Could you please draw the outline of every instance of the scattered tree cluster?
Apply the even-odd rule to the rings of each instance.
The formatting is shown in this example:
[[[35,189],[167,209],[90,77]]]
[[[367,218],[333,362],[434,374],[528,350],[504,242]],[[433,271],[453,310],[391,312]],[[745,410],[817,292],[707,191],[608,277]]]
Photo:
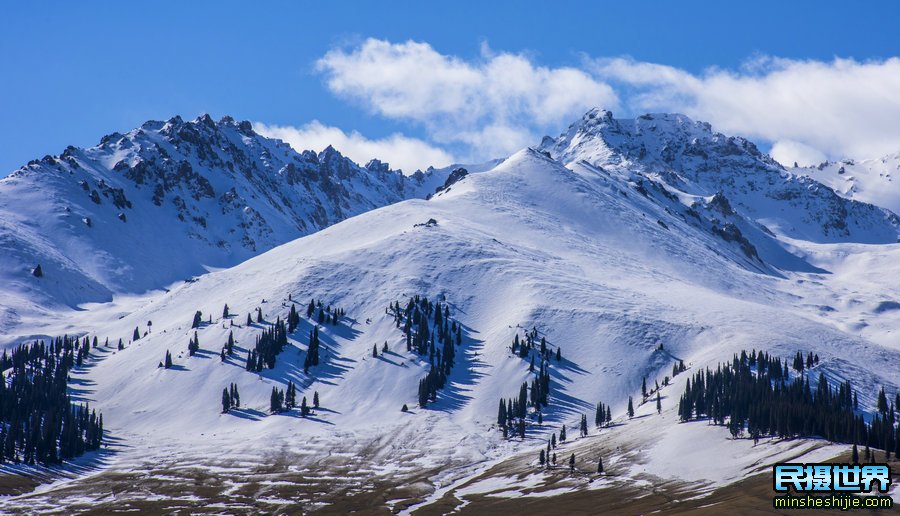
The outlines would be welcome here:
[[[263,330],[262,334],[256,337],[254,349],[249,351],[246,366],[246,370],[252,372],[260,372],[265,368],[273,369],[275,367],[276,357],[284,348],[287,344],[287,329],[285,324],[279,317],[273,326],[267,329]]]
[[[405,308],[401,308],[399,301],[388,307],[387,312],[393,315],[398,329],[402,325],[406,342],[407,350],[428,357],[430,368],[425,377],[419,381],[418,396],[419,406],[424,408],[428,403],[436,400],[438,390],[444,387],[455,363],[456,353],[455,347],[462,343],[462,326],[450,317],[449,304],[429,301],[426,297],[417,295],[410,299]],[[373,354],[378,350],[373,348]]]
[[[556,361],[561,360],[560,348],[556,347],[556,354],[552,353],[544,337],[537,339],[538,334],[535,327],[520,338],[518,334],[515,335],[510,350],[521,358],[530,358],[529,371],[536,374],[530,383],[526,382],[521,386],[518,399],[500,400],[501,409],[498,413],[498,424],[505,436],[516,435],[524,437],[526,425],[525,419],[528,414],[528,408],[532,406],[534,416],[539,424],[543,424],[542,408],[549,406],[550,384],[550,361],[555,355]],[[535,371],[535,357],[540,363]],[[505,408],[506,416],[500,416]]]
[[[222,400],[223,413],[227,413],[232,408],[236,408],[240,407],[240,397],[237,386],[234,382],[227,388],[223,389]]]
[[[602,402],[598,402],[596,406],[595,413],[595,426],[599,427],[604,425],[604,424],[608,425],[612,420],[610,407]]]
[[[341,318],[345,315],[344,310],[329,305],[323,306],[322,300],[311,300],[307,307],[306,316],[312,320],[313,315],[317,313],[316,319],[319,324],[325,324],[338,325]]]

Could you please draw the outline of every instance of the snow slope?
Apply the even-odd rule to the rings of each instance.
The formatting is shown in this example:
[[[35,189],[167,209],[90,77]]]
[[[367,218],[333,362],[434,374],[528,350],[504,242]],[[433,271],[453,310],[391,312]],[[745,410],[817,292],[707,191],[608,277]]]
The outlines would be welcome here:
[[[900,211],[900,188],[894,180],[900,171],[900,152],[880,158],[860,161],[846,160],[835,162],[826,162],[814,167],[796,169],[798,173],[807,174],[814,179],[830,187],[842,196],[882,206],[896,212]]]
[[[878,287],[876,275],[895,273],[898,244],[813,243],[761,231],[758,219],[785,216],[830,194],[798,187],[809,184],[767,169],[777,188],[808,190],[810,197],[742,215],[708,190],[703,195],[686,179],[670,190],[674,179],[638,166],[634,175],[621,168],[566,160],[570,169],[537,150],[525,149],[486,173],[470,174],[428,200],[408,200],[363,213],[249,259],[233,268],[215,271],[160,293],[86,306],[76,315],[28,322],[33,334],[84,333],[126,342],[125,350],[99,349],[102,358],[77,374],[78,393],[100,409],[117,444],[103,471],[141,471],[153,463],[193,468],[232,459],[251,464],[273,450],[311,477],[337,473],[324,457],[344,456],[370,477],[401,479],[406,473],[442,467],[430,482],[449,485],[480,467],[519,451],[538,450],[548,434],[566,423],[572,434],[581,413],[590,414],[598,400],[611,405],[627,436],[631,424],[621,417],[629,396],[637,396],[642,377],[661,381],[678,358],[695,368],[714,365],[742,349],[756,348],[791,357],[797,350],[814,350],[823,360],[817,368],[833,379],[851,379],[866,407],[879,384],[894,392],[900,384],[895,343],[887,331],[867,333],[835,306],[850,295],[869,305],[880,299],[900,299],[900,291]],[[452,316],[465,326],[465,339],[449,385],[427,409],[416,408],[416,390],[428,363],[406,351],[403,336],[385,310],[389,303],[418,294],[450,303]],[[313,297],[346,310],[348,319],[340,327],[322,326],[325,362],[304,374],[302,366],[312,322],[304,319],[274,369],[257,374],[244,371],[244,355],[263,325],[244,326],[246,315],[260,307],[269,323],[289,313],[288,295],[302,307]],[[525,441],[502,439],[494,425],[498,400],[515,396],[521,383],[532,378],[527,362],[510,353],[512,336],[534,326],[564,360],[551,363],[551,402],[542,426],[530,425]],[[846,235],[811,215],[793,228],[822,240],[896,240],[891,216],[873,207],[837,199],[846,210]],[[272,386],[283,388],[291,379],[308,399],[318,391],[324,406],[309,418],[266,414]],[[667,417],[641,420],[641,436],[664,435],[677,423],[671,413],[682,386],[677,383],[665,391]],[[213,320],[197,331],[202,352],[187,358],[190,320],[197,309]],[[787,447],[738,456],[726,478],[735,478],[762,456],[783,456]],[[243,410],[220,414],[220,391],[231,383],[239,385]],[[217,353],[232,330],[238,342],[238,358],[221,362]],[[676,441],[686,444],[709,434],[702,424],[680,428]],[[51,490],[9,503],[60,503]],[[676,480],[696,480],[651,464],[640,470]],[[871,264],[868,281],[857,281],[856,260]],[[167,349],[174,353],[176,369],[157,368]],[[743,208],[759,191],[728,197]],[[128,342],[135,327],[147,332],[149,320],[153,330],[136,342]],[[391,351],[373,359],[370,350],[386,341]],[[220,317],[227,302],[238,328]],[[871,321],[892,313],[871,311]],[[118,496],[146,496],[134,490]]]

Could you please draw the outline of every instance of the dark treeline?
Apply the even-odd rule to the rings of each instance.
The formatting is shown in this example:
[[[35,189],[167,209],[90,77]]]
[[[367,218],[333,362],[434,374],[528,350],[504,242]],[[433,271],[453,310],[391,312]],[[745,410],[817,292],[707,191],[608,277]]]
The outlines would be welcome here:
[[[103,436],[103,418],[86,405],[74,403],[66,391],[69,371],[88,357],[92,342],[86,337],[80,341],[74,337],[56,337],[48,346],[42,341],[17,347],[10,355],[5,350],[0,360],[0,462],[55,464],[81,455],[88,451],[99,449]],[[92,346],[98,346],[96,336]]]
[[[436,400],[438,390],[443,388],[455,363],[456,353],[455,346],[462,343],[462,326],[450,317],[449,304],[429,301],[426,297],[417,295],[410,299],[405,308],[401,308],[399,301],[389,307],[388,312],[393,314],[397,327],[403,327],[407,350],[415,352],[421,356],[427,356],[431,368],[425,377],[419,381],[418,400],[420,407],[425,407],[428,403]]]
[[[776,436],[781,438],[802,437],[821,437],[832,441],[883,449],[888,453],[900,451],[900,436],[895,428],[896,407],[893,401],[889,406],[883,388],[879,394],[878,411],[868,424],[858,409],[857,397],[848,380],[833,387],[821,372],[814,381],[810,378],[815,375],[808,369],[818,363],[817,357],[810,354],[805,362],[800,354],[794,357],[793,368],[797,371],[807,371],[791,378],[787,361],[754,350],[749,354],[745,351],[735,356],[730,364],[722,364],[714,371],[708,369],[698,372],[688,382],[679,403],[679,414],[682,421],[703,417],[709,417],[714,424],[727,426],[735,438],[746,433],[754,440],[764,436]]]

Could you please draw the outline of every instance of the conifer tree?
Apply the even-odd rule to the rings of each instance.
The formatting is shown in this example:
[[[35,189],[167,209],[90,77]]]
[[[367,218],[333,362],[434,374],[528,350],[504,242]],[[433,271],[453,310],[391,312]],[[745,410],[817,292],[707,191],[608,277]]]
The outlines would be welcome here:
[[[878,395],[878,399],[877,403],[878,411],[882,414],[886,414],[888,409],[887,399],[883,385],[880,390]]]
[[[228,340],[226,345],[227,353],[228,355],[233,356],[234,354],[234,344],[233,331],[230,330],[229,333]]]
[[[248,311],[246,325],[248,327],[252,326],[253,322],[251,316],[251,315]]]
[[[227,413],[231,407],[231,400],[230,395],[227,388],[223,389],[222,396],[222,413]]]
[[[140,335],[139,328],[137,327],[135,327],[133,334],[133,336],[132,341],[136,341],[140,339]]]
[[[586,415],[582,414],[581,418],[580,427],[580,433],[581,437],[584,437],[588,435],[587,422],[587,420]]]
[[[658,414],[661,414],[661,410],[662,408],[661,403],[661,399],[659,391],[657,391],[656,403],[656,407]]]
[[[389,351],[387,341],[385,341],[382,349],[382,353],[386,353]]]
[[[602,459],[602,457],[601,456],[598,460],[598,465],[597,472],[598,474],[602,474],[604,471]]]
[[[566,441],[566,428],[565,424],[563,424],[560,431],[559,436],[559,442],[561,443]]]
[[[408,412],[409,409],[408,408],[407,404],[403,404],[403,406],[401,408],[401,412]]]
[[[575,470],[575,455],[573,452],[570,456],[569,463],[570,471],[574,472]]]
[[[313,407],[315,408],[319,408],[320,401],[319,400],[319,395],[317,391],[314,391],[313,400]]]
[[[167,369],[171,368],[173,364],[171,354],[167,349],[164,362],[164,368]]]
[[[227,304],[225,304],[223,310],[223,319],[227,319],[229,316],[229,308]]]
[[[199,310],[195,312],[192,322],[191,328],[194,329],[199,327],[202,321],[202,314]]]
[[[648,396],[646,381],[646,376],[642,378],[642,388],[641,386],[642,392],[642,396],[645,400]]]
[[[552,455],[552,464],[555,465],[556,465],[557,461],[557,456],[555,452]]]
[[[556,354],[556,360],[557,362],[561,361],[561,348],[559,347],[557,347]]]
[[[373,358],[377,358],[378,356],[377,346],[373,344],[372,353]]]
[[[539,463],[541,467],[544,467],[546,461],[545,456],[545,452],[542,448],[540,451],[539,458]]]
[[[302,417],[306,417],[309,413],[309,409],[307,403],[307,401],[305,395],[302,399],[301,406],[301,415]]]
[[[195,331],[194,335],[189,344],[188,348],[190,356],[193,356],[199,349],[199,344],[198,335],[196,331]]]
[[[627,412],[629,418],[633,418],[634,416],[634,410],[633,401],[631,397],[629,397]]]

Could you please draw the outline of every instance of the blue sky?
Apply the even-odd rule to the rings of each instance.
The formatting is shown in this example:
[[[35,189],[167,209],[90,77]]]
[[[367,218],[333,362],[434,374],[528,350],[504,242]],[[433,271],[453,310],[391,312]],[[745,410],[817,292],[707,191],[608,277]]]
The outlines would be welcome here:
[[[67,144],[89,146],[108,132],[128,130],[148,119],[165,119],[177,113],[189,119],[203,112],[250,120],[297,146],[315,147],[330,138],[343,142],[355,159],[380,151],[410,167],[423,159],[484,159],[562,130],[583,108],[599,101],[623,116],[649,110],[677,110],[711,121],[717,129],[749,136],[783,154],[782,160],[878,154],[900,150],[900,129],[891,129],[900,105],[893,86],[898,76],[900,2],[866,2],[865,10],[850,2],[766,2],[715,4],[707,2],[457,2],[438,4],[418,1],[389,3],[211,2],[165,2],[150,4],[76,2],[6,4],[0,17],[0,175],[11,171],[33,158],[59,153]],[[431,85],[397,84],[376,75],[421,62],[447,79]],[[504,73],[530,67],[519,79],[537,85],[533,92],[512,91]],[[494,100],[463,116],[449,110],[483,100],[479,88],[489,89]],[[445,111],[429,109],[449,97],[458,101]],[[785,105],[769,105],[769,99],[783,96]],[[738,99],[723,99],[731,91],[741,92]],[[538,90],[557,87],[556,97]],[[367,77],[359,77],[363,65],[369,65]],[[759,118],[759,111],[772,111],[771,117]]]

